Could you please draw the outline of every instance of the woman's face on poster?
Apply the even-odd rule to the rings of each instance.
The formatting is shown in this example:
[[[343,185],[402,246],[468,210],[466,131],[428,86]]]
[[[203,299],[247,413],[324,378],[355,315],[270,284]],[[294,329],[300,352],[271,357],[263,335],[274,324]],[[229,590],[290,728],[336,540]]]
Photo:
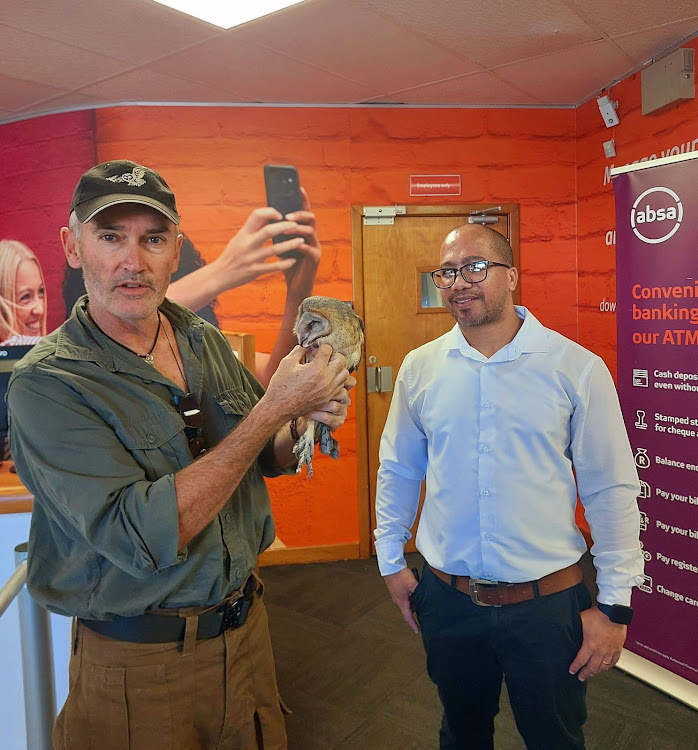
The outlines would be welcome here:
[[[39,268],[36,262],[32,260],[22,260],[18,266],[15,283],[16,315],[18,327],[18,333],[24,335],[37,336],[41,335],[41,329],[45,308],[45,293],[43,279]]]

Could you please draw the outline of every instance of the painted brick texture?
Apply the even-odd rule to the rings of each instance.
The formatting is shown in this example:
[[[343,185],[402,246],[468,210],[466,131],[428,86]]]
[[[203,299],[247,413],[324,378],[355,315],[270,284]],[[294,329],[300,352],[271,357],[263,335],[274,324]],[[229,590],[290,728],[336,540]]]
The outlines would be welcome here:
[[[207,261],[214,258],[253,208],[265,204],[262,165],[267,162],[296,164],[317,215],[323,254],[315,291],[351,301],[352,283],[350,206],[401,203],[520,202],[521,210],[523,299],[545,323],[576,339],[575,120],[573,111],[429,110],[214,108],[116,108],[97,111],[98,159],[131,158],[161,171],[177,195],[183,228]],[[350,542],[359,540],[355,421],[353,409],[347,424],[338,435],[343,450],[340,462],[320,457],[312,482],[303,477],[269,483],[280,537],[289,546]],[[223,328],[254,333],[259,351],[271,349],[283,308],[285,285],[278,273],[221,295],[217,311]],[[410,173],[461,173],[463,182],[462,197],[409,198]]]
[[[296,164],[315,209],[324,250],[315,291],[351,301],[353,292],[349,206],[401,203],[519,202],[521,209],[522,301],[545,323],[601,355],[616,375],[615,313],[599,309],[602,301],[615,302],[614,200],[610,183],[604,184],[604,169],[670,151],[698,148],[698,105],[693,100],[656,115],[641,117],[639,73],[612,88],[612,98],[619,100],[620,126],[606,130],[594,99],[576,110],[414,109],[124,107],[43,117],[0,127],[0,197],[5,208],[0,215],[0,237],[14,237],[28,243],[42,259],[49,295],[49,327],[56,327],[64,317],[59,291],[64,265],[57,229],[65,223],[72,189],[83,170],[100,160],[129,157],[160,170],[177,193],[183,228],[206,260],[215,258],[252,209],[265,203],[261,165],[270,162]],[[356,426],[354,410],[339,436],[343,454],[340,462],[318,457],[313,481],[303,476],[269,483],[280,537],[291,547],[358,541]],[[259,351],[270,350],[279,324],[286,287],[280,275],[274,274],[220,296],[217,312],[223,328],[254,333]],[[463,196],[411,199],[409,195],[410,173],[456,173],[462,175]],[[617,157],[608,161],[603,154],[602,141],[615,137]]]

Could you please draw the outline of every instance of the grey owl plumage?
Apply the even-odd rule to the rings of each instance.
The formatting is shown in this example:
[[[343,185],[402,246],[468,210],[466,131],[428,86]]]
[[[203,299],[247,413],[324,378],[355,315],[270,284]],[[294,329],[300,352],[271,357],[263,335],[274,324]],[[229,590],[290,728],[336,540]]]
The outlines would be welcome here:
[[[294,327],[294,331],[300,345],[307,348],[316,348],[323,343],[330,345],[334,351],[342,354],[346,358],[348,371],[353,372],[359,366],[364,338],[364,324],[349,305],[333,297],[313,296],[305,299],[300,305]],[[307,428],[293,449],[298,462],[297,472],[301,471],[303,464],[307,466],[309,476],[312,476],[312,461],[315,437],[319,439],[320,451],[336,459],[339,455],[339,445],[332,435],[328,426],[310,419]]]

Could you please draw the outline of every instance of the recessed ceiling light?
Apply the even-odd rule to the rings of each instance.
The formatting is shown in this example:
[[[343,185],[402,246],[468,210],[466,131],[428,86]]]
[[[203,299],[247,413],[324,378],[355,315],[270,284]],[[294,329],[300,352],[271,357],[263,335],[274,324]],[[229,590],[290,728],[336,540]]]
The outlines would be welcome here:
[[[273,13],[307,0],[257,0],[248,3],[237,0],[154,0],[159,3],[225,29],[230,28]]]

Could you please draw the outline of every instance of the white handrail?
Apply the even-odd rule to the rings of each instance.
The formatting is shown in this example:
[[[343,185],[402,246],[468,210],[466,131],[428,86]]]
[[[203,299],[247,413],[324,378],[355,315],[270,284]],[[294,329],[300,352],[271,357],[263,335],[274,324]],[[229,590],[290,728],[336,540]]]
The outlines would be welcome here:
[[[0,617],[4,613],[21,590],[26,581],[27,575],[27,561],[23,559],[7,582],[0,591]]]
[[[20,624],[20,634],[25,706],[25,718],[27,742],[27,750],[48,750],[52,749],[51,734],[56,712],[54,677],[50,621],[48,611],[31,598],[25,587],[27,576],[27,543],[15,546],[15,560],[17,567],[8,581],[0,591],[0,617],[5,612],[12,602],[17,596]]]

